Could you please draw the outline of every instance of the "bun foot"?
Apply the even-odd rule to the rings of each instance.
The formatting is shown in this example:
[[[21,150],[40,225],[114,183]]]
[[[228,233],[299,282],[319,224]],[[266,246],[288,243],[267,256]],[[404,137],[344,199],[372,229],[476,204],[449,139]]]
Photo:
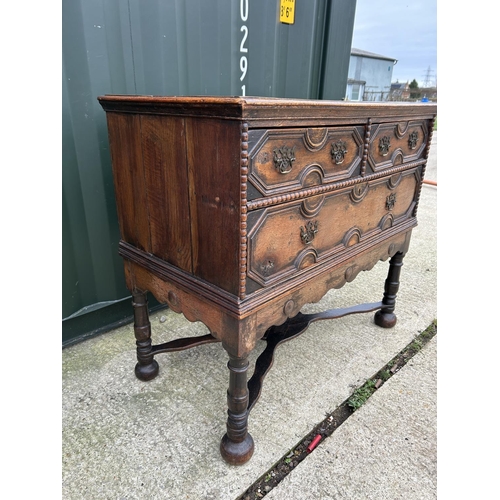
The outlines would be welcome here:
[[[137,378],[143,381],[147,381],[151,380],[157,376],[159,372],[159,366],[156,360],[153,359],[150,364],[144,365],[137,363],[135,367],[135,374]]]
[[[248,432],[244,440],[240,442],[231,441],[226,434],[222,438],[220,446],[220,452],[224,460],[231,465],[241,465],[247,462],[252,457],[254,449],[254,440]]]
[[[385,313],[381,311],[377,311],[375,314],[374,319],[375,324],[381,327],[386,328],[390,328],[394,327],[397,321],[397,316],[393,313]]]

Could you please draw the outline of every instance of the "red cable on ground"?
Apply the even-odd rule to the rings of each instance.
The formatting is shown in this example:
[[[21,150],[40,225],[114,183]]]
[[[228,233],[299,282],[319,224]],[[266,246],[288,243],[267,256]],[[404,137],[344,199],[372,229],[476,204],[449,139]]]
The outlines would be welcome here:
[[[437,187],[437,183],[436,181],[426,180],[424,178],[423,183],[426,184],[432,185]]]
[[[320,435],[322,434],[317,434],[307,448],[307,452],[310,453],[314,450],[320,441],[322,436]]]

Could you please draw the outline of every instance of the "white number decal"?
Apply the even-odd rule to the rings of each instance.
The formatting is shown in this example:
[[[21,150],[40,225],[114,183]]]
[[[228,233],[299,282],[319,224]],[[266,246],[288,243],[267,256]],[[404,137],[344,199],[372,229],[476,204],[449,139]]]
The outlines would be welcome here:
[[[248,0],[240,0],[240,17],[242,22],[246,22],[248,19],[249,8],[249,4]],[[240,54],[244,54],[248,53],[248,49],[245,45],[248,35],[248,28],[246,25],[242,25],[240,30],[243,34],[240,45]],[[241,55],[240,62],[240,67],[241,73],[240,80],[242,83],[247,74],[248,66],[248,60],[245,55]],[[246,96],[246,85],[244,84],[241,86],[242,96]]]
[[[242,26],[240,31],[244,32],[244,35],[240,45],[240,52],[245,53],[249,52],[248,51],[248,48],[244,47],[244,44],[247,38],[248,34],[248,29],[246,26]]]
[[[247,68],[248,64],[247,59],[245,56],[242,56],[240,60],[240,69],[242,72],[242,76],[241,74],[240,81],[242,81],[245,77],[247,72]]]
[[[245,22],[248,18],[248,0],[240,0],[240,10],[241,20]]]

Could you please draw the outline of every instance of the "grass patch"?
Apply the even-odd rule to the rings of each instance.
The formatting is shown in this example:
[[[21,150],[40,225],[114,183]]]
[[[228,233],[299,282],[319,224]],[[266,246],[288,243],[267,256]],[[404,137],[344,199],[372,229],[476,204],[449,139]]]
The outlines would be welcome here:
[[[357,389],[347,401],[347,405],[354,411],[360,408],[375,391],[384,383],[410,359],[423,348],[426,343],[437,334],[437,319],[436,319],[422,332],[404,349],[396,356],[381,370]]]
[[[376,390],[374,381],[370,379],[362,386],[355,391],[348,401],[348,405],[355,410],[361,407],[372,394]]]

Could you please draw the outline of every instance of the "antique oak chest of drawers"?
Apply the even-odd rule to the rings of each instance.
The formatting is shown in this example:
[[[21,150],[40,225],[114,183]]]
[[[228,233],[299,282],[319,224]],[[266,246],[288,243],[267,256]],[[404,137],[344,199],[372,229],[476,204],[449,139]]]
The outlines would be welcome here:
[[[254,442],[247,429],[248,415],[260,393],[262,381],[271,364],[275,346],[303,332],[311,322],[355,313],[375,311],[375,325],[391,328],[397,320],[394,311],[403,256],[408,250],[412,228],[417,224],[416,215],[436,111],[435,104],[363,103],[242,97],[166,97],[109,95],[98,98],[106,113],[121,237],[119,252],[123,258],[127,285],[133,297],[137,351],[136,376],[145,381],[158,375],[157,354],[220,341],[229,356],[228,418],[220,449],[225,460],[234,464],[245,463],[253,454]],[[381,289],[381,301],[317,314],[300,314],[303,304],[319,301],[326,292],[353,280],[361,270],[371,269],[377,261],[390,259],[388,277]],[[203,337],[181,339],[158,345],[152,344],[146,292],[192,321],[202,321],[211,332]],[[262,337],[268,344],[257,361],[253,376],[247,382],[248,356]]]

